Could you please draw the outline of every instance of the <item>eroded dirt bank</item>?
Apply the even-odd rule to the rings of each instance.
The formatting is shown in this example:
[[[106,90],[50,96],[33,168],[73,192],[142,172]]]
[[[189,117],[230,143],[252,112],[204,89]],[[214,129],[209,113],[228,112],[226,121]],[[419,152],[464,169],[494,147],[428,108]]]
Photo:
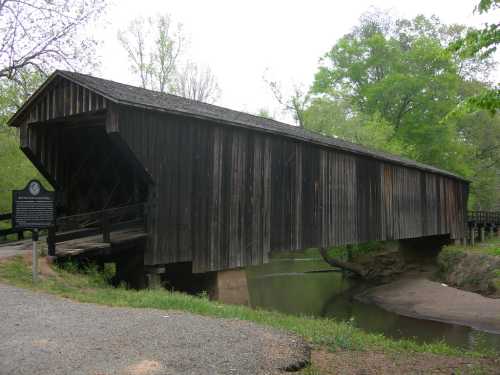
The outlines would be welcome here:
[[[405,277],[399,280],[380,286],[372,288],[357,296],[360,300],[376,304],[388,310],[403,315],[417,318],[433,320],[468,326],[477,329],[500,334],[500,300],[483,297],[478,294],[450,287],[438,282],[431,281],[424,277]]]

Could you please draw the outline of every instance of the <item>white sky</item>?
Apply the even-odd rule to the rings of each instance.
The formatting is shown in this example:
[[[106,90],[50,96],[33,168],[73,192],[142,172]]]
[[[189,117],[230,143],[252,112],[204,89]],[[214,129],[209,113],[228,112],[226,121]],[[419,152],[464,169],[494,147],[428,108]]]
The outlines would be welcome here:
[[[339,38],[350,31],[362,14],[373,6],[385,10],[389,10],[397,16],[411,18],[419,14],[439,16],[443,22],[480,26],[485,22],[498,21],[499,14],[473,15],[473,8],[479,0],[381,0],[321,1],[317,0],[299,1],[266,0],[236,1],[215,0],[207,1],[179,0],[115,0],[107,13],[108,24],[98,37],[103,38],[101,77],[135,85],[139,83],[130,72],[126,55],[117,39],[117,30],[125,28],[136,16],[150,16],[169,13],[173,21],[181,23],[190,42],[188,53],[189,58],[198,63],[208,65],[217,77],[222,93],[216,104],[256,114],[260,108],[266,108],[279,119],[291,121],[281,111],[262,78],[267,70],[266,77],[282,82],[285,90],[295,84],[310,85],[317,68],[319,58],[327,52]],[[495,77],[500,77],[497,70]]]

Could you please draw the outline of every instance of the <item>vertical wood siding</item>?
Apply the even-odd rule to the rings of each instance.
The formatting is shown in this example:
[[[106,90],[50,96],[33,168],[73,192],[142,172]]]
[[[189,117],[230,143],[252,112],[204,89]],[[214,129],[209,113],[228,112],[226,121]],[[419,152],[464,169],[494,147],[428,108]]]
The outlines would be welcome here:
[[[56,77],[44,90],[43,94],[37,97],[35,101],[30,104],[30,108],[27,112],[27,123],[39,122],[57,119],[80,114],[95,112],[103,110],[107,107],[107,102],[106,98],[68,80],[58,77]]]
[[[208,126],[200,121],[138,111],[127,110],[120,114],[120,133],[132,150],[155,180],[156,197],[153,202],[158,208],[150,211],[150,221],[154,225],[152,242],[154,246],[146,251],[145,264],[161,264],[177,262],[192,261],[194,272],[232,268],[253,264],[261,264],[266,261],[270,250],[270,194],[271,190],[270,139],[259,133],[232,128],[224,128],[216,125]]]
[[[157,211],[152,211],[154,246],[147,251],[145,264],[159,264],[192,261],[194,272],[204,272],[238,267],[266,262],[270,250],[296,250],[312,247],[360,243],[372,240],[387,240],[446,234],[455,239],[464,235],[467,184],[459,180],[362,156],[325,148],[281,137],[184,117],[123,108],[119,116],[119,130],[122,137],[153,178],[157,192]]]

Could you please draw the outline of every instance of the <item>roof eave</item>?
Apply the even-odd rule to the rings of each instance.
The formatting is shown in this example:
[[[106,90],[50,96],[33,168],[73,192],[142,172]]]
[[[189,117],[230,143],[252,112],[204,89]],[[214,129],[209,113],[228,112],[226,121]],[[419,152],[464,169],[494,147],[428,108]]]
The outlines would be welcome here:
[[[304,136],[288,134],[284,134],[275,129],[263,127],[253,127],[243,122],[222,119],[216,116],[212,116],[177,110],[119,99],[92,85],[90,85],[74,76],[63,71],[55,70],[47,79],[35,92],[7,122],[8,126],[18,127],[17,121],[23,112],[52,81],[58,76],[62,77],[75,83],[102,96],[113,103],[131,107],[184,116],[208,121],[217,122],[222,124],[236,126],[289,138],[304,142],[312,143],[324,147],[332,149],[333,148],[347,153],[360,155],[393,164],[426,171],[430,173],[439,174],[450,177],[469,183],[470,181],[460,176],[453,173],[420,163],[417,166],[415,161],[410,160],[406,162],[403,160],[396,161],[388,157],[381,155],[374,155],[368,148],[366,151],[349,148],[338,144],[334,145]],[[286,126],[292,126],[287,124],[276,122],[281,125]]]

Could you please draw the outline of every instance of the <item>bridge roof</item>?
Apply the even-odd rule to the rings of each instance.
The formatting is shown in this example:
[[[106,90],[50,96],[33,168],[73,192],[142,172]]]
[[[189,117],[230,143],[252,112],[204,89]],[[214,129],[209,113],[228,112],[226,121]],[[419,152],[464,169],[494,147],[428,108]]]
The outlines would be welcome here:
[[[409,159],[372,149],[336,138],[326,136],[302,128],[266,118],[170,94],[149,90],[88,75],[69,71],[56,70],[48,79],[44,85],[23,105],[9,121],[9,125],[16,126],[15,121],[31,102],[43,89],[53,79],[58,76],[65,78],[94,92],[101,95],[110,101],[118,104],[202,119],[234,126],[243,127],[295,139],[301,141],[365,156],[401,165],[444,175],[466,181],[463,177],[441,169]]]

